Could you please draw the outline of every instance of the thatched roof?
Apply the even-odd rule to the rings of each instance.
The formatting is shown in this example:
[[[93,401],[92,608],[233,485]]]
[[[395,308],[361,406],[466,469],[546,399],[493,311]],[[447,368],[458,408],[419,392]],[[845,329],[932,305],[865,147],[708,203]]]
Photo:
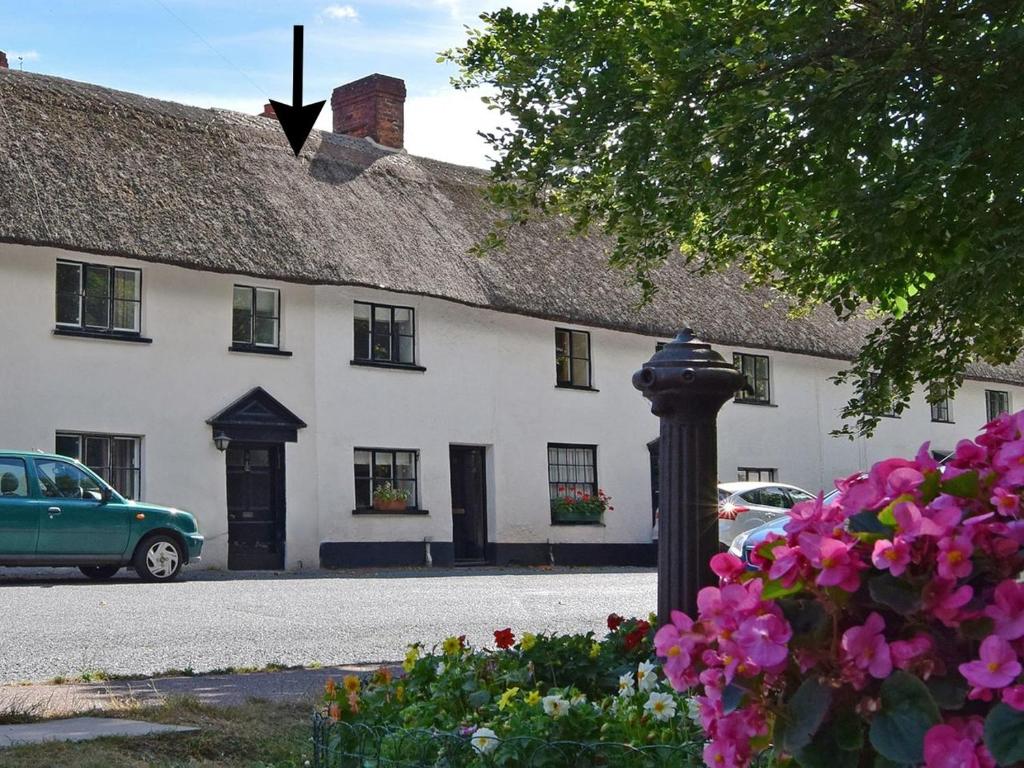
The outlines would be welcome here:
[[[377,148],[366,141],[315,130],[297,161],[276,121],[262,117],[186,106],[53,77],[0,69],[0,241],[54,246],[82,252],[123,256],[202,270],[244,274],[305,283],[367,286],[434,297],[496,310],[664,337],[685,325],[710,342],[852,359],[870,326],[864,319],[841,324],[825,309],[803,319],[787,320],[785,303],[765,290],[746,290],[744,275],[734,272],[700,277],[673,263],[660,270],[660,294],[652,305],[636,311],[636,290],[626,287],[624,276],[606,266],[606,243],[600,238],[572,238],[558,220],[535,223],[513,233],[506,248],[481,259],[468,251],[488,232],[495,215],[483,197],[486,172]],[[1024,382],[1024,361],[1006,369],[978,366],[972,375],[1017,383]]]

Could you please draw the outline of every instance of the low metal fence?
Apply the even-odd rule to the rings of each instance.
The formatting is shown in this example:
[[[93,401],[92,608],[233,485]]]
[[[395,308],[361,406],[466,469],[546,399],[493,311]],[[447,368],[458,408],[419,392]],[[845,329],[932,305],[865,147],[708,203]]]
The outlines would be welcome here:
[[[313,717],[314,768],[684,768],[703,766],[700,744],[636,746],[607,742],[550,741],[534,737],[519,736],[497,739],[488,750],[479,750],[472,744],[472,736],[430,729],[402,728],[336,721],[317,712]]]

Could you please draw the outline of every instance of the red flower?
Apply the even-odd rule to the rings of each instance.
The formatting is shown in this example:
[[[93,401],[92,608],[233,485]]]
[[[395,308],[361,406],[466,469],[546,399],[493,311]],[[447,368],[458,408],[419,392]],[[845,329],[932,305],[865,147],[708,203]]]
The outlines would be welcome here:
[[[643,640],[650,628],[650,624],[645,620],[640,620],[635,627],[625,637],[624,644],[625,650],[632,650]]]
[[[615,631],[622,623],[624,618],[615,613],[613,613],[608,616],[607,621],[607,625],[610,631]]]
[[[507,628],[494,631],[495,645],[501,649],[507,649],[513,647],[515,640],[514,635],[510,628]]]

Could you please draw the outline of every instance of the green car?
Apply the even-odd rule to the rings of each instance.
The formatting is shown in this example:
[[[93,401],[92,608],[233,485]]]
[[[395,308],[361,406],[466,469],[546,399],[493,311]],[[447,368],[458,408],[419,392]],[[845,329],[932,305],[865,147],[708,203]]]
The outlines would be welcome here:
[[[174,580],[185,563],[199,559],[204,539],[199,533],[195,516],[181,510],[126,500],[96,474],[75,460],[53,454],[0,451],[0,566],[77,566],[90,579],[108,579],[125,566],[133,567],[144,581],[162,582]]]

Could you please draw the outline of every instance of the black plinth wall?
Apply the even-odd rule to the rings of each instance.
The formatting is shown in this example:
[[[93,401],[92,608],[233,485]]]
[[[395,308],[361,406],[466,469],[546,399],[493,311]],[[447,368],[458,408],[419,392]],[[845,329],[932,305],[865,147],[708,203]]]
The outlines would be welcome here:
[[[701,588],[717,583],[708,563],[718,549],[717,458],[717,413],[744,383],[743,375],[686,328],[654,355],[633,378],[633,384],[652,402],[652,412],[661,418],[658,567],[658,618],[660,623],[669,622],[671,610],[681,610],[696,617],[696,597]]]

